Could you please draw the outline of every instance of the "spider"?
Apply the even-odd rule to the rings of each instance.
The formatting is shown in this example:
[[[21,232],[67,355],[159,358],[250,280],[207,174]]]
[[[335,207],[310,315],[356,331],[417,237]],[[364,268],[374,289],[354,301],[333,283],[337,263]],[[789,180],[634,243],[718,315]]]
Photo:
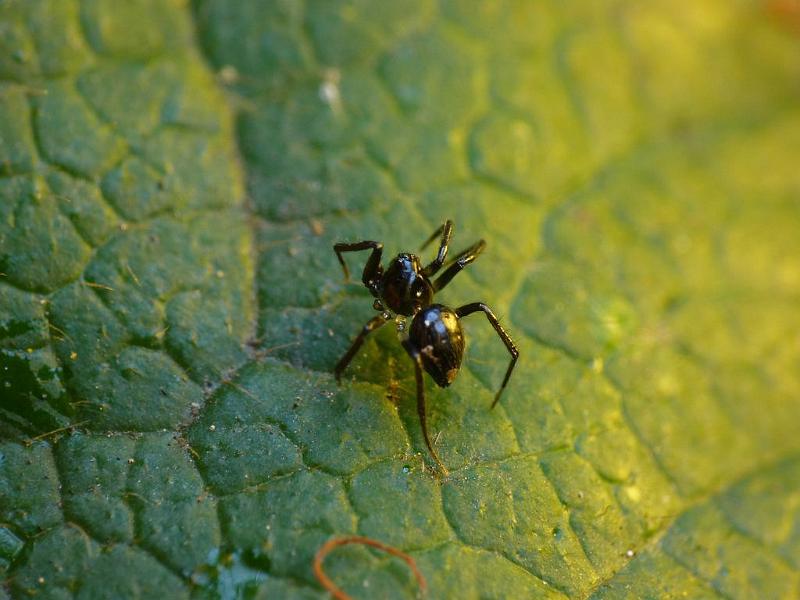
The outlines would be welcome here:
[[[343,269],[345,278],[349,281],[349,270],[342,253],[372,250],[363,269],[362,282],[375,299],[372,307],[380,313],[368,321],[335,367],[334,373],[337,381],[360,348],[367,336],[393,318],[392,312],[400,317],[396,319],[398,332],[404,334],[401,340],[403,347],[414,362],[417,393],[417,410],[425,443],[435,461],[446,475],[447,470],[435,450],[427,429],[423,371],[427,372],[440,387],[447,387],[454,381],[462,362],[466,342],[460,319],[476,312],[483,312],[509,351],[511,359],[502,383],[493,400],[491,408],[495,407],[508,382],[519,355],[519,351],[490,308],[482,302],[466,304],[455,309],[433,302],[434,295],[443,288],[463,269],[477,258],[487,245],[482,239],[459,253],[445,264],[453,228],[452,220],[447,220],[421,245],[423,250],[440,235],[440,243],[437,255],[430,263],[423,267],[418,256],[408,253],[399,253],[384,270],[381,262],[383,243],[373,241],[334,244],[334,250]],[[407,334],[404,317],[412,317]],[[443,273],[432,279],[443,268]]]

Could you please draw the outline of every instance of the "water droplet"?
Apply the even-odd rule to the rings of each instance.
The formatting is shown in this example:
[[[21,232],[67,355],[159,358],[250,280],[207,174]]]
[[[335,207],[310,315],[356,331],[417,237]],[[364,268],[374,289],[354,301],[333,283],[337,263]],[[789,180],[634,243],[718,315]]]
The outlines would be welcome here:
[[[218,73],[218,74],[222,82],[226,84],[232,84],[236,82],[239,78],[239,74],[237,70],[234,66],[230,65],[225,65]]]

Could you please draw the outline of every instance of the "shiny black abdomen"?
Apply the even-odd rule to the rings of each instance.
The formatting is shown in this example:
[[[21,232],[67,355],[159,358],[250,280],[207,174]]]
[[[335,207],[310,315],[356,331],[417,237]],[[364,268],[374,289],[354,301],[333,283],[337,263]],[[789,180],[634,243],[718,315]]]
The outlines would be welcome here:
[[[448,387],[455,378],[461,365],[465,347],[465,339],[458,316],[452,309],[440,304],[434,304],[421,310],[414,316],[409,329],[409,338],[411,343],[421,356],[424,368],[440,387]]]

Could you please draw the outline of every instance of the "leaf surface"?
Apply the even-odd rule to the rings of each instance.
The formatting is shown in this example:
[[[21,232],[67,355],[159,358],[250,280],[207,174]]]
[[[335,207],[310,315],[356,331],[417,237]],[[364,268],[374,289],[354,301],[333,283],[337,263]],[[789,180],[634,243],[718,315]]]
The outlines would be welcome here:
[[[673,597],[794,598],[800,595],[800,235],[800,110],[800,38],[761,3],[605,3],[408,1],[225,2],[11,1],[0,4],[0,558],[1,597],[323,598],[310,568],[315,551],[332,535],[362,533],[412,553],[436,597],[575,598]],[[338,387],[330,370],[371,313],[369,295],[356,283],[344,283],[331,247],[336,240],[384,241],[387,254],[415,249],[447,217],[456,220],[455,252],[484,237],[488,250],[440,295],[448,306],[483,301],[493,307],[521,349],[521,360],[498,409],[488,410],[509,358],[503,345],[479,314],[464,321],[469,343],[464,367],[453,387],[441,391],[428,381],[429,423],[451,477],[438,476],[425,449],[415,411],[413,372],[390,326],[372,335]],[[402,563],[350,546],[327,558],[328,573],[356,597],[412,598],[416,583]],[[347,255],[356,276],[365,256]]]

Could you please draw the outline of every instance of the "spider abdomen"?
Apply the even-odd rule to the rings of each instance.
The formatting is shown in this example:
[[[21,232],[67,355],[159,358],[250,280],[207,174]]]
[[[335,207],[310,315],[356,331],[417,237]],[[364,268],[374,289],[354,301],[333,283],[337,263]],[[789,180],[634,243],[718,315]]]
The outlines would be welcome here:
[[[465,347],[465,340],[462,328],[458,317],[454,310],[441,304],[433,304],[421,310],[414,316],[409,331],[409,338],[411,343],[419,352],[425,369],[440,387],[447,387],[453,382],[461,366]]]

